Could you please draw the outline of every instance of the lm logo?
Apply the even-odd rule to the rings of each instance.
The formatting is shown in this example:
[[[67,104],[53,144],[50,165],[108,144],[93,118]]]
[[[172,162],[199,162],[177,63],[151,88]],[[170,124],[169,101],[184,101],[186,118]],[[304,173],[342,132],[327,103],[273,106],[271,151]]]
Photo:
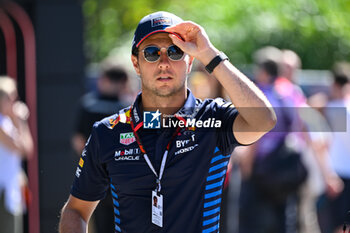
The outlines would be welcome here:
[[[157,111],[144,111],[144,122],[143,127],[146,129],[160,129],[160,118],[161,114],[158,109]]]

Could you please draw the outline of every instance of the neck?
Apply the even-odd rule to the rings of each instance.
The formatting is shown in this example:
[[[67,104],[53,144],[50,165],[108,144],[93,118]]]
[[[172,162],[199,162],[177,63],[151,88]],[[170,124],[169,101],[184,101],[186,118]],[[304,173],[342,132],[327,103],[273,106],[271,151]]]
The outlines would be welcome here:
[[[175,114],[184,104],[187,98],[187,90],[185,87],[184,89],[170,96],[160,96],[148,93],[143,90],[142,93],[142,107],[144,111],[155,111],[159,109],[161,113],[169,115]]]

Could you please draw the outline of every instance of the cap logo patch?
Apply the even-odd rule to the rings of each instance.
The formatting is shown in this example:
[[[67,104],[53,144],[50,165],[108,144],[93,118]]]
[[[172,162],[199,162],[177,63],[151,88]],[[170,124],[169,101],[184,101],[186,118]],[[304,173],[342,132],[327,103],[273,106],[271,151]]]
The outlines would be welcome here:
[[[161,25],[172,25],[172,19],[168,17],[160,17],[152,19],[152,27],[155,27]]]

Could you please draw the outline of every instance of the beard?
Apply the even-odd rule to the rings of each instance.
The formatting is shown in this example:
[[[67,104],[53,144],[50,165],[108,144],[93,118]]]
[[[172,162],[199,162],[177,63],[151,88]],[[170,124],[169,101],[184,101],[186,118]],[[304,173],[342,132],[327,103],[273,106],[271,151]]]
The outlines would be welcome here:
[[[183,89],[186,89],[187,85],[187,76],[182,82],[178,83],[172,83],[172,85],[165,84],[157,87],[149,84],[142,81],[142,90],[144,93],[148,93],[155,96],[160,97],[164,97],[168,98],[174,96],[175,96],[183,91]]]
[[[169,97],[174,96],[182,90],[185,87],[182,85],[178,87],[165,87],[153,88],[152,92],[157,96],[160,97]]]

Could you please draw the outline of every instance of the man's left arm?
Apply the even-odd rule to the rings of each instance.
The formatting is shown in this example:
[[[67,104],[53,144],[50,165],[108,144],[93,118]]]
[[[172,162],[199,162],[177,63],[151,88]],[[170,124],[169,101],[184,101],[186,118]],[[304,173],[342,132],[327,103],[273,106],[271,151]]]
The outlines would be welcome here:
[[[215,67],[212,74],[215,76],[227,92],[233,104],[237,109],[239,113],[233,124],[233,133],[237,141],[242,144],[250,144],[256,141],[275,126],[276,122],[276,115],[270,103],[260,89],[233,65],[228,60],[224,60]],[[170,33],[170,37],[175,45],[176,45],[189,55],[199,60],[205,65],[209,64],[212,59],[220,53],[211,43],[204,29],[200,26],[190,21],[187,21],[165,29],[168,31],[178,33],[185,40],[183,41]]]

